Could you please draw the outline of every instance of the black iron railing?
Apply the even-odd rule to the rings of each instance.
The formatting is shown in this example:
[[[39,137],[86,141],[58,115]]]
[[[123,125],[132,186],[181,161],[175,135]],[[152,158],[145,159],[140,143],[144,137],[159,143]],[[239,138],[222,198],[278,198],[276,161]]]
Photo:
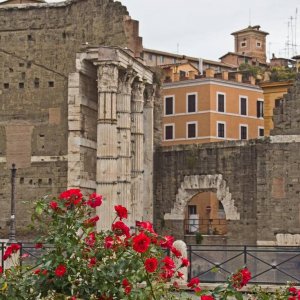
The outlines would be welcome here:
[[[215,246],[193,245],[188,245],[188,256],[191,262],[189,270],[189,278],[195,277],[199,277],[202,282],[224,282],[233,273],[243,266],[247,266],[252,275],[251,283],[266,284],[286,284],[287,282],[300,283],[300,247],[258,246]]]
[[[225,219],[204,219],[198,218],[196,219],[185,219],[184,222],[184,230],[185,234],[194,234],[198,233],[212,235],[223,235],[227,233],[227,220]]]

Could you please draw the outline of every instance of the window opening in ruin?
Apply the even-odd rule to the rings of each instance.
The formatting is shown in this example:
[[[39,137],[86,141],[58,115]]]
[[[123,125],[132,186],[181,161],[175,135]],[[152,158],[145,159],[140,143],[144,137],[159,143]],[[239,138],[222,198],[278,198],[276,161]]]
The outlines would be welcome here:
[[[51,185],[52,185],[52,179],[50,177],[48,180],[48,184]]]
[[[19,67],[24,67],[24,63],[19,63]]]
[[[19,84],[19,88],[22,89],[24,88],[24,82],[20,82]]]
[[[259,137],[263,137],[264,135],[264,128],[259,128]]]
[[[9,89],[9,83],[4,83],[4,89]]]
[[[34,86],[35,88],[39,88],[40,83],[39,82],[39,78],[35,78],[34,82]]]
[[[54,81],[49,81],[48,83],[48,87],[54,87]]]
[[[24,177],[21,177],[20,180],[20,184],[23,184],[24,182]]]
[[[32,35],[30,34],[31,35],[27,35],[27,39],[28,41],[32,41],[33,39]]]
[[[217,199],[217,195],[215,191],[208,191],[206,192],[200,192],[192,197],[188,203],[185,210],[185,220],[184,222],[185,234],[193,235],[199,233],[205,235],[225,235],[227,232],[227,223],[224,208],[221,202]]]

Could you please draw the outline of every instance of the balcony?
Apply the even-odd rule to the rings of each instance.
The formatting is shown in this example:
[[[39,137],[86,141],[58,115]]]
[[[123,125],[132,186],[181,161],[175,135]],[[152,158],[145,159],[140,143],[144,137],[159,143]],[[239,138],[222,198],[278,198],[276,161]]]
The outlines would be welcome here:
[[[205,235],[226,235],[227,233],[227,223],[226,219],[207,219],[193,218],[191,219],[185,219],[184,224],[184,230],[185,234],[189,235],[193,235],[197,233],[199,233]]]

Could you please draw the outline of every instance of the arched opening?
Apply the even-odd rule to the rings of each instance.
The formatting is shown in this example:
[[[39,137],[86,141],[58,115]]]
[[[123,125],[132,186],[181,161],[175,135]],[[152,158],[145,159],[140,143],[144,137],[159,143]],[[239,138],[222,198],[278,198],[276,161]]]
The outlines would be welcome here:
[[[195,194],[187,203],[184,214],[185,214],[184,227],[185,234],[194,234],[199,233],[205,235],[225,235],[227,232],[227,224],[225,211],[222,202],[218,199],[216,191],[205,191]]]

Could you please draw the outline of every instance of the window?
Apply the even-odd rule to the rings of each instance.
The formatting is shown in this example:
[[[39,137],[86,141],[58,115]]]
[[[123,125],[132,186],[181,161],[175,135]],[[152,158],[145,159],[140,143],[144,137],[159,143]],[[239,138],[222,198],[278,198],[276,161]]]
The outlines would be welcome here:
[[[259,43],[258,40],[256,43],[256,47],[259,48],[261,48],[262,45],[260,41]]]
[[[264,116],[264,102],[259,100],[257,102],[257,118],[263,118]]]
[[[186,76],[186,72],[181,70],[180,72],[179,70],[179,73],[180,79],[184,79]]]
[[[241,139],[243,140],[248,138],[247,129],[248,129],[246,125],[240,125],[240,139]]]
[[[24,83],[22,82],[19,83],[19,88],[22,89],[24,88]]]
[[[173,140],[174,138],[174,125],[172,124],[168,124],[170,125],[165,125],[165,140]]]
[[[247,98],[245,97],[240,97],[240,114],[243,115],[247,115]]]
[[[53,81],[49,81],[48,83],[48,87],[54,87],[54,82]]]
[[[225,112],[225,94],[218,93],[217,96],[217,111],[220,112]]]
[[[151,60],[152,60],[152,54],[150,52],[148,55],[148,59]]]
[[[189,217],[191,215],[197,214],[197,206],[195,205],[188,205],[188,213]]]
[[[9,89],[9,83],[4,83],[4,89]]]
[[[242,41],[244,42],[240,42],[242,43],[240,44],[242,48],[246,47],[247,46],[247,42],[246,41]]]
[[[187,94],[187,112],[189,113],[196,112],[197,108],[197,99],[196,94]]]
[[[217,137],[221,138],[225,138],[225,123],[221,122],[217,122]]]
[[[264,135],[264,128],[262,127],[258,127],[258,137],[263,137]]]
[[[160,62],[163,63],[164,63],[164,56],[160,56]]]
[[[187,138],[196,138],[197,134],[197,123],[195,122],[191,123],[187,123]]]
[[[174,113],[174,97],[172,96],[166,96],[165,99],[165,115],[173,115]]]

